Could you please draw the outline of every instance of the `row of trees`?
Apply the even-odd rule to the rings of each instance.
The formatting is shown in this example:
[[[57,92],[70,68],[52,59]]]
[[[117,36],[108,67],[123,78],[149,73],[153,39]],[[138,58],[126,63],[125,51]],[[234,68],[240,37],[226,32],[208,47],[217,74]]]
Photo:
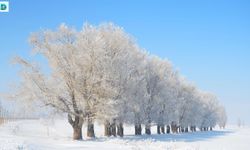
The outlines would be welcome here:
[[[1,125],[5,123],[5,112],[2,107],[2,106],[0,101],[0,125]]]
[[[134,124],[136,136],[142,134],[142,125],[145,125],[145,134],[151,134],[151,126],[156,124],[158,129],[158,133],[165,133],[165,127],[167,127],[167,133],[171,132],[188,131],[188,126],[194,132],[197,126],[202,130],[206,130],[213,127],[217,124],[224,127],[226,122],[226,116],[224,108],[218,103],[217,98],[213,94],[201,91],[181,77],[168,60],[164,60],[156,56],[151,55],[139,47],[131,37],[123,31],[123,29],[112,24],[104,24],[97,26],[92,26],[86,23],[80,32],[63,24],[55,31],[45,30],[31,35],[30,40],[34,53],[41,55],[47,59],[50,71],[43,71],[37,62],[30,62],[19,57],[15,57],[15,62],[22,65],[21,74],[22,80],[14,97],[27,103],[32,102],[37,102],[56,109],[62,113],[67,113],[68,121],[73,128],[73,139],[82,139],[82,127],[85,122],[87,125],[87,136],[91,137],[95,137],[94,128],[94,121],[104,123],[105,135],[109,136],[118,134],[119,136],[123,136],[123,123]]]
[[[1,103],[1,100],[0,103],[0,125],[7,123],[10,119],[10,113],[5,109],[4,108]]]

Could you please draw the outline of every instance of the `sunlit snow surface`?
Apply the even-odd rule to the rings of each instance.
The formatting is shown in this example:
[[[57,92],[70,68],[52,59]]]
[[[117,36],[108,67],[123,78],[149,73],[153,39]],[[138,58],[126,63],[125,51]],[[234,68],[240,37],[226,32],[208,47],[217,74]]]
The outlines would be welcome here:
[[[152,131],[153,135],[149,136],[146,135],[138,136],[133,135],[134,130],[132,126],[131,127],[125,126],[125,134],[124,138],[115,137],[107,138],[103,136],[103,126],[96,124],[95,129],[97,139],[86,139],[86,127],[83,128],[84,140],[82,141],[72,141],[72,130],[66,120],[21,120],[2,125],[0,127],[0,150],[80,150],[84,149],[121,150],[126,149],[138,150],[142,149],[149,150],[153,149],[160,150],[162,149],[167,150],[250,150],[250,127],[242,127],[240,128],[232,126],[228,126],[226,130],[215,129],[214,131],[178,134],[162,135],[156,135],[156,127],[152,127]]]

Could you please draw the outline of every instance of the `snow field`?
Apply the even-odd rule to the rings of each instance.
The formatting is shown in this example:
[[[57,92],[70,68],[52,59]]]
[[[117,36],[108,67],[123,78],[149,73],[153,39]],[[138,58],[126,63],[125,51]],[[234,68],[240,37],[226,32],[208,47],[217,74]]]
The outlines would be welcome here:
[[[54,121],[41,119],[39,120],[22,120],[11,122],[0,127],[0,150],[72,150],[89,149],[93,150],[98,149],[109,150],[116,149],[121,150],[125,149],[138,150],[149,150],[153,149],[158,150],[233,150],[237,149],[242,150],[250,150],[250,128],[239,128],[231,126],[224,130],[217,129],[213,131],[203,132],[162,135],[156,135],[156,126],[152,127],[152,135],[133,136],[134,130],[133,126],[125,126],[125,134],[124,138],[116,137],[112,137],[108,138],[103,136],[103,125],[95,124],[96,139],[86,139],[86,127],[83,127],[84,141],[72,141],[72,129],[66,120],[58,119]]]

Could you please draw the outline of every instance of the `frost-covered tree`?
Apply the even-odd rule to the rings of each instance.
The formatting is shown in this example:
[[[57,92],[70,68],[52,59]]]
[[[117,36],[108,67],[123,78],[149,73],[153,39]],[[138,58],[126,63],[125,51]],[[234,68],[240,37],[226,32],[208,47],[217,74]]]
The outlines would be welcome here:
[[[179,95],[178,96],[178,121],[180,128],[181,132],[184,132],[184,128],[187,133],[188,127],[189,126],[190,126],[191,121],[192,115],[192,109],[196,109],[191,106],[194,106],[195,101],[194,94],[195,90],[196,90],[194,86],[190,85],[187,83],[183,83],[180,88],[181,91]],[[185,82],[184,80],[183,82]]]
[[[25,100],[38,100],[47,106],[49,106],[68,114],[68,120],[74,130],[74,139],[82,139],[81,131],[82,125],[85,119],[88,125],[87,135],[94,138],[94,118],[105,119],[110,121],[119,120],[121,125],[125,117],[122,115],[126,114],[126,105],[122,105],[126,102],[125,90],[129,88],[128,82],[133,75],[136,69],[136,59],[135,55],[139,53],[138,48],[131,38],[122,29],[111,24],[106,24],[96,27],[86,24],[80,32],[79,32],[62,24],[57,31],[42,31],[31,36],[30,41],[35,53],[43,55],[48,61],[51,72],[49,75],[44,74],[39,67],[19,57],[15,58],[15,61],[23,66],[22,71],[23,81],[17,95]]]
[[[170,62],[151,55],[146,52],[138,46],[131,36],[125,33],[123,29],[112,24],[104,24],[97,26],[85,24],[82,29],[78,31],[63,24],[55,31],[45,30],[31,35],[30,40],[31,45],[35,54],[43,56],[48,62],[48,72],[41,68],[38,62],[28,61],[20,57],[15,57],[15,63],[21,64],[21,82],[16,92],[13,97],[17,99],[22,100],[26,103],[36,103],[51,107],[61,113],[66,113],[70,124],[73,129],[73,139],[82,139],[82,129],[83,123],[87,123],[87,137],[95,137],[94,126],[94,122],[97,121],[104,124],[105,135],[109,136],[114,135],[123,136],[123,124],[127,123],[135,126],[135,134],[139,136],[142,132],[142,124],[145,124],[145,134],[151,134],[151,126],[156,123],[158,133],[165,133],[165,125],[167,125],[167,133],[170,133],[170,124],[173,132],[182,131],[188,131],[188,126],[194,132],[197,126],[202,130],[207,130],[218,124],[224,128],[227,119],[225,109],[218,102],[217,98],[212,94],[201,91],[181,76],[173,67]]]
[[[128,97],[128,91],[130,87],[130,81],[134,75],[137,69],[136,65],[138,62],[136,57],[140,52],[138,47],[130,36],[125,33],[121,28],[110,25],[106,25],[99,28],[100,33],[104,42],[103,55],[100,59],[102,71],[102,75],[106,81],[101,83],[105,88],[112,89],[112,91],[106,91],[105,94],[107,97],[102,98],[101,96],[99,99],[99,104],[97,110],[97,114],[98,118],[104,122],[105,126],[106,134],[110,136],[109,130],[112,130],[112,135],[116,136],[116,125],[117,127],[117,133],[121,136],[123,136],[123,124],[126,119],[126,115],[128,111],[128,107],[127,103],[130,103]]]
[[[207,131],[209,128],[210,126],[210,129],[215,126],[218,120],[217,119],[218,102],[216,96],[213,95],[213,94],[205,92],[204,92],[200,94],[202,94],[202,103],[203,101],[202,109],[203,111],[201,112],[202,114],[201,122],[200,127],[201,130],[203,130]]]
[[[217,122],[220,128],[225,128],[227,121],[227,117],[225,108],[223,106],[219,106],[217,112],[218,119],[217,117],[218,121],[219,122]]]
[[[151,126],[152,122],[156,120],[158,113],[157,115],[157,111],[159,107],[158,105],[161,98],[161,91],[164,86],[164,82],[162,82],[160,73],[159,73],[161,65],[159,62],[159,58],[154,56],[150,57],[149,57],[145,60],[144,77],[145,87],[144,87],[146,92],[145,95],[144,99],[142,99],[142,112],[145,114],[143,114],[145,126],[145,133],[147,134],[151,134]]]
[[[135,54],[135,58],[136,62],[134,62],[133,66],[137,66],[136,67],[130,77],[128,81],[127,79],[126,89],[124,93],[124,98],[127,111],[126,114],[127,114],[125,120],[126,118],[126,123],[130,124],[134,124],[135,128],[135,135],[141,135],[142,133],[142,128],[141,126],[143,122],[143,111],[142,113],[143,107],[142,103],[145,96],[146,91],[145,87],[144,72],[144,61],[148,54],[139,52]]]
[[[44,56],[48,60],[51,71],[51,74],[45,75],[38,66],[31,63],[19,57],[15,58],[15,61],[23,66],[22,73],[23,81],[20,85],[20,88],[18,98],[21,97],[25,100],[39,100],[47,106],[50,106],[63,112],[68,114],[68,120],[74,130],[73,139],[82,139],[82,125],[85,118],[88,123],[88,136],[94,136],[93,123],[93,119],[97,111],[96,106],[101,99],[105,99],[105,94],[115,92],[110,87],[105,85],[110,81],[102,74],[109,66],[103,66],[104,59],[99,59],[100,57],[105,56],[107,48],[107,44],[100,29],[87,25],[83,27],[82,31],[78,32],[62,24],[57,31],[43,31],[32,35],[30,39],[31,44],[35,52]],[[113,43],[116,37],[114,35],[113,40],[109,39]],[[112,25],[108,25],[112,29]]]
[[[48,61],[51,72],[48,76],[42,71],[38,65],[35,65],[35,63],[29,62],[19,57],[15,57],[15,62],[19,64],[23,67],[21,71],[22,81],[19,87],[19,90],[17,95],[18,99],[22,99],[26,101],[30,101],[37,100],[44,104],[44,105],[52,107],[68,115],[68,121],[73,128],[73,139],[82,139],[82,126],[84,118],[86,114],[84,104],[82,100],[82,92],[85,85],[85,81],[87,77],[83,75],[84,70],[79,67],[79,63],[82,55],[81,50],[77,47],[76,43],[78,36],[77,32],[73,29],[69,28],[65,25],[61,25],[57,31],[41,31],[41,32],[32,34],[30,40],[34,53],[43,55]]]
[[[156,67],[160,80],[160,82],[158,85],[158,92],[156,108],[157,108],[157,115],[155,119],[154,117],[154,122],[156,122],[157,126],[157,132],[158,134],[163,133],[165,133],[165,125],[170,123],[170,121],[173,117],[173,112],[175,107],[174,94],[172,94],[175,89],[173,85],[176,78],[178,74],[177,73],[173,68],[171,63],[170,62],[166,60],[158,59],[158,65],[156,65],[157,69]]]

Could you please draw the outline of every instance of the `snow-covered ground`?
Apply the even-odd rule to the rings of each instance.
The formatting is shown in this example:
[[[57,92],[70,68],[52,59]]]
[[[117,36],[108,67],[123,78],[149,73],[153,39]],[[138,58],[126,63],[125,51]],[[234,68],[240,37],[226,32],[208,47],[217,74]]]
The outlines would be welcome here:
[[[83,133],[85,137],[83,141],[73,141],[71,137],[72,135],[72,130],[66,120],[56,120],[56,121],[48,120],[22,120],[8,123],[0,126],[0,150],[68,150],[97,149],[108,150],[117,149],[119,150],[124,149],[141,150],[139,149],[174,150],[246,150],[250,150],[250,128],[239,128],[231,126],[224,130],[216,130],[207,132],[185,133],[181,134],[159,135],[156,134],[156,127],[153,127],[153,135],[149,136],[145,135],[139,136],[133,136],[134,129],[131,127],[125,126],[125,136],[122,138],[116,137],[107,138],[103,136],[103,125],[96,125],[95,128],[97,139],[86,139],[86,128],[83,129]]]

